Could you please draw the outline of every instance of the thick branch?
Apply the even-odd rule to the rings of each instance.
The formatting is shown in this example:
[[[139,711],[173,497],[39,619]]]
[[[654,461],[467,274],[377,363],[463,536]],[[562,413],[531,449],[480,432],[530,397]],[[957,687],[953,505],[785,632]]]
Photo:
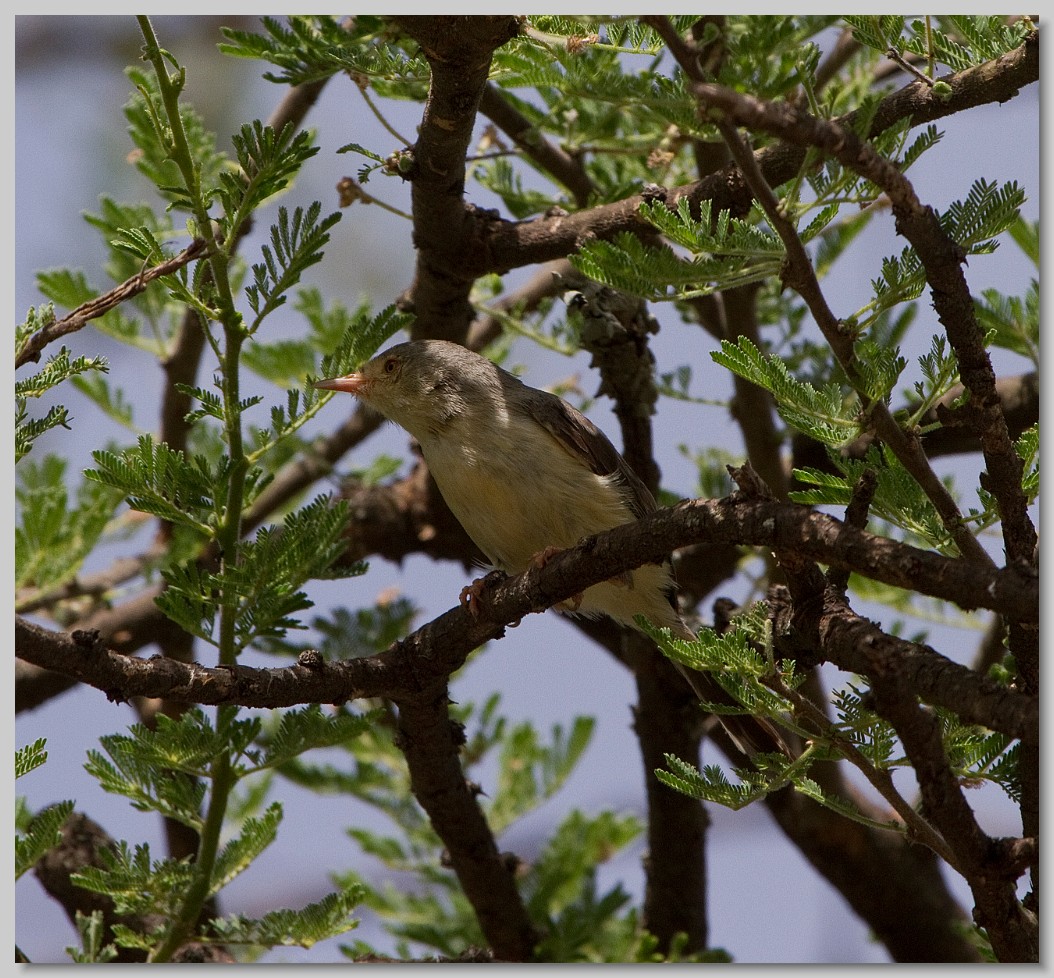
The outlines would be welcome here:
[[[777,652],[792,658],[803,645],[814,650],[818,647],[823,658],[846,672],[870,676],[894,669],[909,683],[915,695],[928,703],[954,710],[964,722],[986,726],[1035,744],[1039,738],[1039,698],[1010,688],[947,658],[931,648],[884,633],[871,621],[858,615],[840,601],[828,602],[821,613],[810,622],[816,630],[814,635],[802,636],[797,626],[789,623],[794,610],[778,588],[767,596],[776,620]]]
[[[1011,568],[994,571],[880,538],[799,506],[770,502],[749,503],[695,500],[601,534],[553,557],[545,566],[482,588],[479,617],[460,606],[448,611],[379,655],[329,663],[313,661],[284,669],[259,670],[241,667],[214,670],[161,658],[143,661],[119,655],[99,646],[96,636],[82,634],[80,643],[16,618],[16,654],[33,664],[60,670],[122,699],[134,695],[163,696],[204,704],[237,703],[247,706],[276,707],[308,702],[340,702],[357,697],[378,696],[397,700],[412,699],[460,666],[473,649],[501,634],[507,624],[569,598],[585,588],[647,562],[656,562],[681,545],[702,540],[748,543],[793,552],[836,566],[845,566],[896,586],[909,587],[969,606],[999,606],[1019,617],[1038,617],[1038,585],[1035,573]],[[1016,692],[1014,703],[1031,702],[1032,698]]]
[[[448,691],[445,683],[439,683],[423,698],[399,703],[399,745],[407,760],[413,793],[427,813],[446,850],[451,865],[477,917],[497,961],[529,961],[537,937],[515,885],[516,859],[499,854],[488,824],[465,777],[457,754],[464,735],[451,721],[448,711]]]
[[[655,775],[670,754],[697,762],[700,746],[700,725],[690,711],[696,703],[685,681],[649,639],[636,633],[623,633],[620,644],[623,657],[632,662],[638,697],[633,719],[644,765],[648,829],[643,920],[665,954],[679,931],[687,936],[686,950],[703,950],[708,943],[705,840],[708,821],[704,807],[696,800],[666,788]],[[654,358],[648,345],[648,336],[659,328],[642,299],[586,281],[574,303],[581,313],[581,342],[601,376],[599,392],[612,398],[622,434],[623,456],[653,495],[657,494],[662,475],[654,457],[651,418],[657,396],[654,375]]]
[[[417,317],[413,329],[414,336],[462,340],[473,316],[467,295],[476,275],[464,272],[459,258],[480,226],[463,200],[466,155],[494,49],[518,34],[519,20],[508,16],[399,16],[392,20],[420,45],[432,69],[429,92],[413,153],[415,162],[409,172],[417,266],[410,297]]]
[[[638,648],[632,657],[638,697],[633,724],[641,749],[648,814],[645,865],[645,890],[642,909],[644,926],[658,939],[660,948],[667,952],[678,931],[687,935],[686,951],[706,949],[708,936],[706,853],[705,842],[710,819],[700,801],[670,790],[658,781],[655,771],[665,768],[668,753],[697,764],[700,750],[700,728],[696,698],[669,660],[659,654],[649,639],[634,633],[625,633],[624,642]]]

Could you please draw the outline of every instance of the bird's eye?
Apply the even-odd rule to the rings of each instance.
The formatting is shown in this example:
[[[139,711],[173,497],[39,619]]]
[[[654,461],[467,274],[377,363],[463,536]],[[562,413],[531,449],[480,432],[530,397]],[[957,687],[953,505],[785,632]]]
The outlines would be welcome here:
[[[397,360],[394,358],[390,358],[385,361],[383,369],[384,369],[385,373],[390,374],[394,373],[397,367]]]

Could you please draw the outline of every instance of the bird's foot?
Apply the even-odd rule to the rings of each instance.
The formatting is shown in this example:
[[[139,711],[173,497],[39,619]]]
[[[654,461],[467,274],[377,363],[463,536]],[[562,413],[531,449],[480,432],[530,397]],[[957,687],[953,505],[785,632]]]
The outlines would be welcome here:
[[[533,555],[530,562],[533,567],[541,568],[545,566],[553,556],[561,552],[563,548],[556,547],[550,545]],[[580,607],[583,600],[583,593],[580,592],[553,606],[558,611],[564,613],[575,613]]]
[[[466,605],[470,613],[474,618],[478,618],[480,613],[481,608],[480,597],[485,579],[481,578],[475,580],[461,590],[459,597],[459,602],[464,608]]]
[[[543,568],[556,554],[561,552],[562,548],[549,545],[532,556],[530,562],[532,566],[539,568]]]
[[[466,606],[473,618],[478,618],[482,607],[480,596],[488,583],[495,583],[499,580],[503,580],[507,576],[502,570],[493,570],[481,578],[476,579],[462,589],[459,595],[459,602],[462,606]]]

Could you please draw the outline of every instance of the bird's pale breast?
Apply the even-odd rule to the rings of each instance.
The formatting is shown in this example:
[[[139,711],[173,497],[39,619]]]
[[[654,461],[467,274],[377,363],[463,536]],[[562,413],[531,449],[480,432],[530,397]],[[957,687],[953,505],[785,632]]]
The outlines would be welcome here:
[[[548,432],[534,424],[517,425],[501,443],[509,448],[494,452],[467,440],[446,437],[421,445],[427,463],[448,505],[473,540],[493,562],[507,572],[518,573],[526,569],[532,557],[546,547],[569,548],[584,536],[633,520],[631,514],[613,478],[596,475],[565,451]]]
[[[422,451],[437,484],[455,517],[492,563],[509,574],[525,571],[534,556],[548,547],[568,549],[584,537],[634,520],[615,476],[599,476],[570,454],[541,426],[531,423],[517,426],[500,442],[513,450],[486,451],[469,439],[446,437],[422,441]],[[573,610],[587,616],[605,615],[632,626],[634,615],[642,614],[654,623],[682,631],[683,625],[666,597],[673,582],[669,570],[658,565],[646,565],[621,578],[589,588]]]

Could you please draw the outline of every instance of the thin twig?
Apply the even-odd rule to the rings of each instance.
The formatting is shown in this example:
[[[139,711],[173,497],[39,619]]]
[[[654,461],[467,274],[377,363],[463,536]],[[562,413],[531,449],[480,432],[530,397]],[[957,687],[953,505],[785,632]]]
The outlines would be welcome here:
[[[156,265],[146,269],[105,293],[81,305],[66,316],[43,327],[27,339],[16,354],[15,361],[16,369],[28,362],[37,362],[44,347],[59,338],[79,330],[91,321],[104,315],[120,304],[142,293],[150,283],[163,276],[172,274],[199,257],[205,249],[207,243],[201,239],[196,239],[179,254]]]

